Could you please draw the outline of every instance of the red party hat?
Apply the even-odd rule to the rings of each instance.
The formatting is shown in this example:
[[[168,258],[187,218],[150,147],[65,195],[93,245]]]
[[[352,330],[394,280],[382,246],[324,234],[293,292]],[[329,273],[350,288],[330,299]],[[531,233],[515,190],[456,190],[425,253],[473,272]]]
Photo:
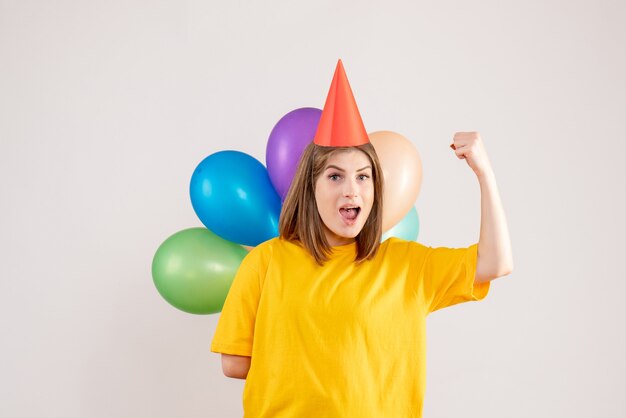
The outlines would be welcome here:
[[[344,69],[341,58],[337,64],[330,88],[313,142],[318,145],[339,147],[342,146],[356,146],[371,142],[370,141],[364,126],[355,100]]]

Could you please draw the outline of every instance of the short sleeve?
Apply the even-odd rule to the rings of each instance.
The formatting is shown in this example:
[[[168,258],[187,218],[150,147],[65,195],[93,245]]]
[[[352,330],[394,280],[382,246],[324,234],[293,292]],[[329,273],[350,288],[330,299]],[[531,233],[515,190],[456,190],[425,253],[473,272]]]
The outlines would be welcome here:
[[[428,247],[421,271],[421,279],[424,287],[423,292],[428,313],[450,306],[467,301],[477,301],[485,298],[489,290],[490,282],[475,284],[475,277],[477,261],[478,244],[474,244],[466,248]]]
[[[261,279],[257,271],[259,266],[255,266],[256,252],[254,248],[243,260],[234,278],[224,303],[210,348],[212,352],[245,356],[251,356],[256,316],[261,292]]]

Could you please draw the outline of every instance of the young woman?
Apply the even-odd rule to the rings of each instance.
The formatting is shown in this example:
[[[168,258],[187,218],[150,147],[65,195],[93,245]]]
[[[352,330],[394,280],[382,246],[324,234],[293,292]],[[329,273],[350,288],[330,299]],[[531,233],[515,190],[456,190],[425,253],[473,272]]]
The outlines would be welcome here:
[[[376,153],[360,127],[355,131],[324,131],[324,113],[315,139],[304,151],[282,210],[279,228],[280,236],[258,245],[244,259],[227,296],[210,350],[221,354],[224,375],[246,380],[243,397],[244,417],[421,417],[425,383],[425,318],[433,311],[462,302],[482,299],[487,295],[491,280],[512,272],[512,260],[508,233],[493,174],[478,133],[456,133],[453,144],[457,156],[466,160],[477,175],[481,186],[481,229],[479,242],[466,248],[429,247],[392,237],[381,244],[383,175]],[[336,121],[341,110],[335,107],[329,120]],[[357,122],[362,123],[358,114],[348,111]],[[328,99],[324,111],[330,109],[329,102],[346,102]]]

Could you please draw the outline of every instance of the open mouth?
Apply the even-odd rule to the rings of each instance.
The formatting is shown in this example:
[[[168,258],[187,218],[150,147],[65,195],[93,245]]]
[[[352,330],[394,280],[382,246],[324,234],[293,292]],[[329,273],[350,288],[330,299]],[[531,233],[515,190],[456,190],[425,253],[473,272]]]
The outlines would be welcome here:
[[[352,206],[348,207],[344,207],[339,209],[339,211],[342,217],[345,222],[350,224],[354,222],[358,216],[361,210],[361,208],[357,206]]]

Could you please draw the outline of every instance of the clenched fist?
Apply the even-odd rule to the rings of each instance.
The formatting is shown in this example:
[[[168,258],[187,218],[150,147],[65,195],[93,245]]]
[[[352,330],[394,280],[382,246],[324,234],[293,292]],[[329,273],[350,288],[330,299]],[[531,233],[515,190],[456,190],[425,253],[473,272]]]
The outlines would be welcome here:
[[[465,159],[467,163],[477,176],[480,176],[490,171],[491,171],[491,165],[487,155],[481,138],[479,132],[456,132],[453,138],[453,142],[450,146],[454,151],[458,159]]]

